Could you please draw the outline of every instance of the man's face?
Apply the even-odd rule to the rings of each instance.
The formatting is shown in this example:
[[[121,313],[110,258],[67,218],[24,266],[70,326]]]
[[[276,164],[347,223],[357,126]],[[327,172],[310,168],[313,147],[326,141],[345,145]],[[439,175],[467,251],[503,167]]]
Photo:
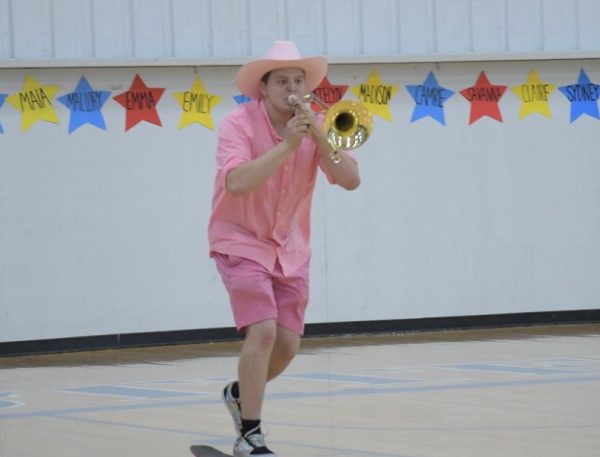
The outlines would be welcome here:
[[[261,91],[266,103],[281,111],[293,111],[293,107],[289,106],[288,99],[290,95],[295,95],[301,99],[305,94],[306,87],[305,82],[304,71],[299,68],[283,68],[271,71],[266,83],[261,80]]]

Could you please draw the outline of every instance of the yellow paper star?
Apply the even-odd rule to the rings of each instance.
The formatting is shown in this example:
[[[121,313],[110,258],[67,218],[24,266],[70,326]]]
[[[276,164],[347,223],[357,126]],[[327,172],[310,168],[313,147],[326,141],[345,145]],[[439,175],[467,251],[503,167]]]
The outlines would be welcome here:
[[[372,69],[371,73],[365,82],[353,87],[351,90],[368,109],[372,114],[377,115],[390,122],[392,119],[389,103],[391,99],[398,91],[398,85],[386,84],[381,81],[376,69]]]
[[[556,85],[541,81],[535,69],[531,69],[527,80],[523,85],[516,86],[511,89],[521,100],[521,106],[519,116],[519,120],[533,113],[538,113],[550,119],[552,116],[549,104],[549,97],[556,87]]]
[[[183,111],[180,120],[178,128],[181,129],[186,127],[195,122],[196,122],[214,131],[214,124],[211,115],[211,111],[222,99],[222,97],[206,92],[202,82],[198,76],[189,91],[173,93]]]
[[[59,89],[59,85],[40,85],[31,75],[26,75],[24,79],[22,90],[7,97],[8,103],[21,112],[21,131],[24,132],[30,128],[37,121],[42,120],[54,123],[59,123],[59,119],[51,103]]]

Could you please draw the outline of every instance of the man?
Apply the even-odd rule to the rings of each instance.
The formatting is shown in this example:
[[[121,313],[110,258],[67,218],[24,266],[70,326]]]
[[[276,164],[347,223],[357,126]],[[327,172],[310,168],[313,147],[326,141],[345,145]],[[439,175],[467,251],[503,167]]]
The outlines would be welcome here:
[[[245,335],[238,366],[238,381],[225,386],[223,399],[233,418],[238,435],[234,448],[234,457],[254,456],[275,457],[265,444],[260,425],[261,413],[266,384],[284,371],[297,352],[304,329],[304,315],[309,293],[308,280],[310,252],[309,242],[311,201],[318,169],[323,170],[329,181],[349,190],[359,187],[360,179],[356,162],[346,151],[339,151],[339,162],[332,159],[332,152],[320,127],[323,116],[317,116],[298,102],[318,86],[327,73],[327,61],[321,57],[302,58],[293,42],[277,41],[262,59],[251,62],[241,67],[236,78],[238,89],[253,100],[240,106],[224,118],[220,125],[216,157],[217,169],[211,216],[208,230],[211,253],[229,295],[236,326]]]

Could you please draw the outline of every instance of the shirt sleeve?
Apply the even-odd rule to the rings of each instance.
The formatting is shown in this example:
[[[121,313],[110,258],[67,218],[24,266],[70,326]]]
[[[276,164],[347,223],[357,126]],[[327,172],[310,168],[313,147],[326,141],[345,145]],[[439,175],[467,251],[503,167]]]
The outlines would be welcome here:
[[[336,184],[335,180],[332,178],[323,162],[324,158],[320,158],[319,162],[319,166],[322,171],[325,175],[327,179],[330,184]],[[358,162],[353,154],[350,150],[342,150],[357,164],[358,164]]]
[[[217,145],[216,159],[218,184],[225,188],[225,182],[227,174],[232,170],[241,165],[251,160],[251,140],[240,124],[233,117],[227,117],[220,123]]]

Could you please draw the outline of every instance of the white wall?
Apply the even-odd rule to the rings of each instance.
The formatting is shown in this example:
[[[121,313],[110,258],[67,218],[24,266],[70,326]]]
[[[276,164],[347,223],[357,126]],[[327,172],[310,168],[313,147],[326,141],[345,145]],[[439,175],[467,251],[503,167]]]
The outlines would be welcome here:
[[[523,83],[533,65],[543,79],[559,86],[574,83],[582,66],[594,83],[600,79],[600,61],[566,61],[425,64],[331,65],[328,77],[334,84],[358,85],[376,68],[382,80],[400,87],[390,104],[392,123],[376,117],[373,138],[357,152],[364,183],[351,194],[319,182],[314,201],[312,291],[308,322],[328,322],[599,308],[600,294],[600,159],[598,140],[600,121],[586,115],[570,124],[568,100],[557,91],[551,97],[552,120],[534,114],[518,121],[519,99],[508,90],[500,102],[504,123],[487,118],[468,126],[469,103],[457,93],[446,104],[446,127],[429,118],[409,123],[414,104],[404,86],[421,83],[432,69],[441,85],[456,92],[472,85],[482,69],[493,83],[514,86]],[[5,103],[0,112],[5,133],[0,135],[0,341],[232,326],[225,292],[207,254],[206,227],[212,190],[216,133],[198,124],[177,130],[181,110],[171,93],[188,89],[198,74],[208,91],[224,97],[212,114],[216,123],[233,107],[235,67],[211,67],[0,70],[0,93],[19,92],[27,72],[44,84],[59,84],[59,95],[71,92],[83,74],[96,89],[112,90],[112,96],[128,89],[137,71],[149,86],[167,88],[158,108],[163,128],[144,123],[124,133],[124,109],[112,99],[103,108],[107,131],[88,125],[68,134],[68,109],[55,102],[60,124],[40,122],[21,134],[19,113]]]
[[[300,43],[302,52],[336,57],[425,55],[440,59],[446,54],[477,55],[516,53],[552,54],[557,53],[600,52],[600,28],[596,25],[600,12],[600,2],[592,0],[0,0],[0,65],[53,66],[60,62],[94,59],[118,61],[126,65],[137,59],[189,59],[200,61],[262,55],[274,39],[291,39]]]
[[[511,86],[523,83],[533,66],[545,80],[561,86],[574,83],[582,66],[595,84],[600,78],[600,2],[591,0],[0,0],[0,95],[19,91],[28,72],[43,84],[59,84],[59,96],[72,91],[83,74],[96,89],[111,90],[113,96],[126,90],[138,71],[149,85],[167,88],[159,107],[163,128],[144,123],[124,133],[124,109],[111,99],[103,109],[108,131],[87,125],[68,135],[69,110],[54,101],[61,124],[38,123],[25,133],[19,132],[20,114],[5,102],[0,111],[4,134],[0,134],[0,341],[231,326],[226,296],[206,251],[206,226],[212,189],[215,133],[197,124],[178,131],[180,110],[171,93],[188,89],[198,74],[208,90],[225,98],[212,114],[217,123],[233,106],[235,70],[248,57],[262,55],[274,39],[293,39],[304,55],[324,54],[333,62],[328,76],[334,84],[358,85],[376,67],[383,81],[400,86],[391,103],[392,123],[376,117],[374,137],[358,152],[364,184],[352,194],[319,183],[315,198],[313,225],[313,283],[308,322],[323,322],[598,308],[600,296],[599,120],[586,116],[570,124],[568,100],[557,91],[551,97],[553,120],[534,115],[518,121],[519,100],[509,91],[500,103],[505,122],[484,119],[468,126],[469,103],[457,93],[446,105],[446,128],[429,119],[409,123],[414,104],[404,85],[421,83],[432,69],[441,85],[456,91],[472,85],[482,69],[494,83]]]

